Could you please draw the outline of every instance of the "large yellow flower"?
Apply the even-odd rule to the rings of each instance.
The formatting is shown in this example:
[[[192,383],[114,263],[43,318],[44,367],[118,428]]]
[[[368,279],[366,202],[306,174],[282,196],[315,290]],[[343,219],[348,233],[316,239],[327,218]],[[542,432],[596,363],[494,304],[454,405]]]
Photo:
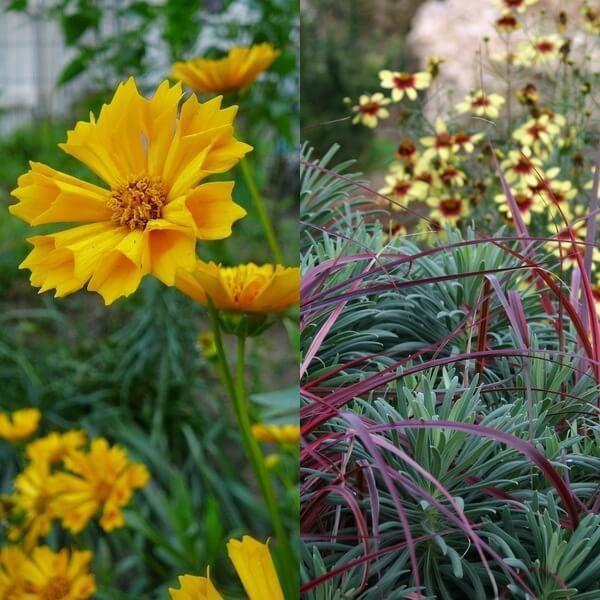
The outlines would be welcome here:
[[[117,446],[110,446],[104,438],[92,440],[89,454],[78,450],[65,457],[64,466],[72,473],[61,473],[57,475],[62,490],[57,502],[57,510],[65,527],[74,533],[80,532],[99,510],[103,512],[99,523],[106,532],[124,525],[123,507],[129,503],[134,491],[146,485],[149,479],[148,471],[144,465],[129,462],[127,454],[124,449]]]
[[[26,561],[26,557],[23,551],[19,547],[13,546],[9,546],[4,548],[0,549],[0,597],[4,600],[18,600],[22,598],[24,582],[22,568]]]
[[[18,410],[9,415],[0,412],[0,438],[12,442],[22,441],[30,437],[37,430],[41,416],[40,410],[33,409],[24,409]]]
[[[26,592],[21,596],[16,597],[31,600],[85,600],[92,597],[96,589],[94,577],[89,572],[89,564],[92,558],[92,553],[88,551],[73,551],[69,553],[65,548],[56,553],[47,547],[37,547],[33,552],[31,556],[21,567]]]
[[[241,541],[233,539],[227,544],[228,552],[230,558],[247,594],[249,600],[284,600],[284,596],[270,552],[266,543],[261,543],[249,536],[244,536]],[[209,577],[197,577],[188,575],[179,578],[181,590],[169,589],[172,600],[222,600],[222,597],[212,584]]]
[[[25,545],[29,548],[36,544],[39,539],[49,533],[54,519],[58,516],[57,505],[57,498],[60,491],[59,481],[56,475],[51,474],[48,463],[42,462],[35,462],[28,465],[16,478],[14,482],[15,494],[13,499],[18,513],[22,513],[21,522],[18,527],[12,528],[9,532],[9,537],[13,540],[19,540],[22,536]]]
[[[202,104],[192,95],[178,108],[182,95],[181,86],[163,82],[149,101],[140,95],[134,80],[130,79],[118,87],[111,103],[103,107],[98,118],[78,123],[61,148],[84,163],[106,183],[109,189],[91,184],[38,163],[31,163],[31,170],[19,178],[18,187],[12,194],[20,200],[9,211],[31,224],[76,223],[80,225],[51,234],[32,237],[33,250],[20,267],[31,269],[31,283],[42,291],[56,288],[56,297],[75,292],[87,284],[89,290],[100,293],[107,304],[136,291],[143,276],[151,273],[168,285],[173,285],[176,269],[194,269],[196,239],[222,239],[231,235],[232,224],[245,215],[245,211],[231,200],[233,182],[198,183],[209,175],[225,172],[237,163],[252,148],[234,138],[233,122],[238,107],[221,108],[221,96]]]
[[[280,265],[268,265],[258,266],[252,263],[230,267],[219,266],[215,264],[198,261],[195,272],[191,273],[179,270],[175,282],[176,287],[202,304],[207,304],[209,296],[216,309],[229,312],[260,313],[269,313],[283,311],[299,301],[300,273],[298,268],[287,268]]]
[[[221,93],[243,88],[254,82],[262,73],[268,69],[280,53],[267,42],[249,47],[235,47],[231,49],[226,57],[216,60],[198,58],[187,61],[175,63],[172,70],[171,77],[181,81],[192,89],[205,93]]]

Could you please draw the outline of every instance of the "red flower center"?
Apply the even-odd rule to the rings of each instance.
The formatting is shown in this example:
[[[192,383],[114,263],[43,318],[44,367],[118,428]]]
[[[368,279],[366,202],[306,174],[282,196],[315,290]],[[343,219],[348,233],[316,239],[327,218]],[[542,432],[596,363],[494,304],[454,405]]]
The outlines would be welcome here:
[[[452,145],[452,137],[449,133],[445,132],[441,133],[436,136],[436,147],[440,148],[444,147],[448,147]]]
[[[370,101],[360,106],[360,112],[364,114],[371,115],[376,115],[380,107],[379,103],[375,101]]]
[[[485,107],[490,105],[491,103],[488,97],[486,96],[478,96],[477,98],[473,99],[472,104],[473,107]]]
[[[414,87],[415,80],[414,75],[407,73],[399,73],[393,77],[394,86],[399,89],[406,89]]]
[[[394,187],[394,192],[396,196],[398,196],[402,197],[406,195],[410,189],[412,185],[408,182],[398,182]]]
[[[543,125],[539,123],[535,123],[535,124],[528,128],[527,131],[535,140],[539,139],[541,133],[546,131],[546,127]]]
[[[531,162],[528,158],[520,157],[517,163],[513,165],[512,170],[520,174],[529,174],[534,170]]]
[[[508,14],[501,17],[496,21],[497,26],[501,28],[509,29],[513,29],[517,27],[518,23],[517,19],[512,14]]]
[[[467,143],[471,140],[471,136],[467,133],[462,131],[460,131],[455,134],[454,140],[457,145],[463,145]]]
[[[440,200],[440,211],[446,216],[456,216],[460,215],[461,209],[461,200],[454,198],[449,198]]]
[[[524,0],[504,0],[505,5],[509,8],[518,8],[522,6],[524,2]]]
[[[514,194],[514,199],[520,212],[524,213],[528,212],[531,207],[533,203],[533,198],[529,195],[521,193]]]
[[[408,158],[414,154],[416,150],[415,146],[410,139],[406,139],[401,141],[397,149],[397,156],[401,158]]]
[[[537,43],[536,42],[536,47],[539,52],[542,53],[551,53],[555,50],[555,46],[556,47],[554,43],[548,40],[544,40]]]

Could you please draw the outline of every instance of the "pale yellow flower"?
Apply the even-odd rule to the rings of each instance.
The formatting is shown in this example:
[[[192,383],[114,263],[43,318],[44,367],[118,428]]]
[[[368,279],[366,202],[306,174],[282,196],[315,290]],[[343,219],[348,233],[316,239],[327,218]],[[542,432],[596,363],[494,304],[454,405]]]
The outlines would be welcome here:
[[[351,122],[355,124],[361,123],[370,128],[375,128],[379,120],[389,118],[389,112],[386,106],[390,104],[391,100],[380,93],[376,93],[370,96],[365,94],[359,97],[359,103],[352,108],[356,114]]]
[[[411,100],[416,100],[419,91],[427,88],[431,85],[432,75],[428,72],[419,72],[415,73],[401,72],[396,72],[388,70],[383,70],[379,72],[382,88],[391,90],[391,97],[393,101],[398,102],[406,95]]]
[[[378,193],[386,196],[403,203],[408,203],[414,200],[423,200],[428,190],[428,185],[422,181],[416,180],[400,165],[393,165],[390,170],[390,174],[385,177],[385,186],[379,189]],[[391,207],[399,209],[395,204]]]
[[[505,99],[501,96],[494,93],[488,94],[482,90],[477,90],[466,97],[464,101],[456,105],[456,108],[459,113],[464,113],[468,112],[476,116],[492,119],[496,119],[499,115],[501,107],[505,103]]]

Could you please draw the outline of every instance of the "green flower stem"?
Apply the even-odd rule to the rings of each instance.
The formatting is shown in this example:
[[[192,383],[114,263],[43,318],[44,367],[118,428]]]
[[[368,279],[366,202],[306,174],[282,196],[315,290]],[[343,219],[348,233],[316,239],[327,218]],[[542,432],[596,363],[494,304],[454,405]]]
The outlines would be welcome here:
[[[263,227],[270,248],[274,259],[277,264],[283,264],[283,258],[275,233],[274,229],[269,217],[262,197],[257,188],[248,159],[243,159],[240,163],[242,172],[256,211]]]
[[[232,402],[243,444],[266,504],[278,545],[278,555],[281,559],[279,563],[281,570],[281,583],[285,593],[285,597],[290,599],[298,597],[298,567],[294,552],[280,512],[273,483],[267,468],[264,455],[259,443],[252,434],[249,407],[244,381],[245,375],[245,336],[241,335],[237,337],[237,360],[235,381],[232,375],[225,352],[217,312],[209,301],[209,311],[221,373],[228,394]]]

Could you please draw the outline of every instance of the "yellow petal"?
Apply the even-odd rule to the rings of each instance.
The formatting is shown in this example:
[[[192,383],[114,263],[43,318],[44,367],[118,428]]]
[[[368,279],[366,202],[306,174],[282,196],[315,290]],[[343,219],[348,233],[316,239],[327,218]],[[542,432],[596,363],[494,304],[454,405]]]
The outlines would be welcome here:
[[[195,247],[196,243],[192,230],[175,225],[165,220],[157,220],[149,223],[145,233],[148,237],[150,268],[153,274],[167,285],[173,286],[175,282],[175,277],[178,269],[191,272],[195,267],[196,259]]]
[[[196,227],[197,238],[210,240],[223,239],[231,236],[233,223],[247,215],[246,211],[232,200],[232,193],[235,182],[213,182],[198,186],[187,195],[185,203],[193,217]]]
[[[111,211],[107,208],[106,203],[110,195],[109,191],[53,169],[41,163],[31,163],[31,170],[19,177],[18,186],[11,194],[21,201],[9,207],[10,212],[32,225],[36,225],[48,223],[98,221],[110,219]]]
[[[285,600],[275,567],[267,544],[261,543],[249,536],[243,536],[242,541],[230,540],[227,545],[228,553],[231,560],[250,600]]]
[[[218,592],[208,577],[199,577],[188,575],[179,577],[180,590],[169,588],[169,592],[172,600],[222,600],[222,596]]]

